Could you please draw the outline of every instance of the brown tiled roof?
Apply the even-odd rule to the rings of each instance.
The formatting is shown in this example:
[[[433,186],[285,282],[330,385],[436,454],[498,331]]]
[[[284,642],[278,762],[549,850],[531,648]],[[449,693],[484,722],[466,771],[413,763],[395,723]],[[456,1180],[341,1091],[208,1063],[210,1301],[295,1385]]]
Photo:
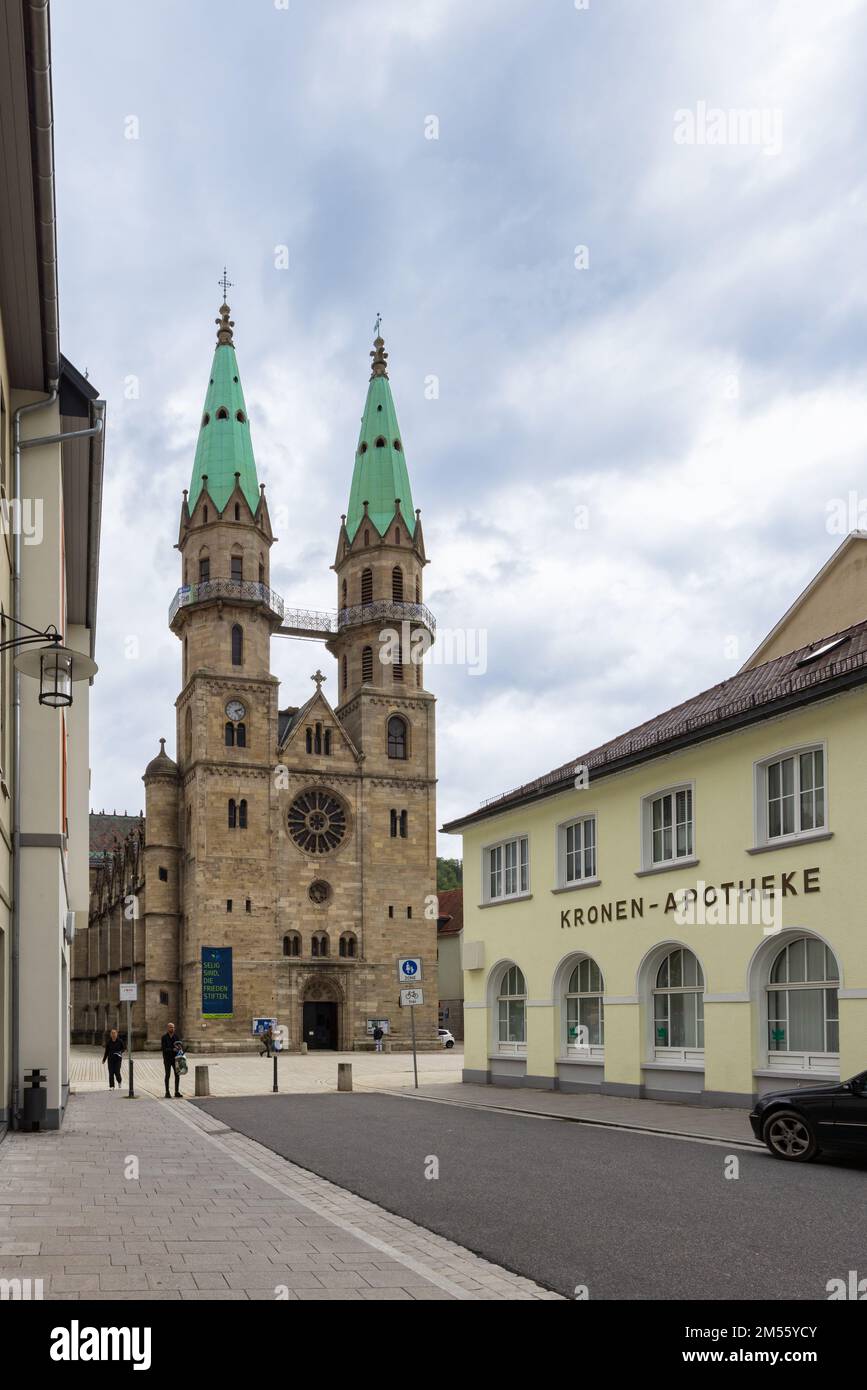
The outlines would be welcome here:
[[[597,778],[645,761],[675,749],[715,737],[735,727],[753,723],[867,681],[867,620],[833,635],[739,673],[604,744],[519,787],[483,802],[480,808],[442,827],[448,832],[495,815],[515,806],[566,790],[582,766]],[[834,643],[825,654],[802,663],[814,652]]]
[[[463,927],[463,891],[461,886],[450,890],[441,890],[438,894],[438,935],[450,935],[459,933]]]
[[[89,821],[90,861],[101,859],[104,853],[116,850],[130,832],[141,824],[141,815],[134,815],[99,812],[90,812]]]

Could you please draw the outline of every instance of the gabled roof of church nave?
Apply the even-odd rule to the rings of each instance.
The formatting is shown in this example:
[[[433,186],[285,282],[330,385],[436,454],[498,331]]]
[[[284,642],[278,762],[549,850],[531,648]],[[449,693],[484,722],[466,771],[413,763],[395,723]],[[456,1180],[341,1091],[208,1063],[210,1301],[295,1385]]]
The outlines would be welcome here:
[[[304,737],[299,731],[326,719],[343,741],[356,762],[360,761],[359,751],[325,696],[319,684],[317,688],[306,703],[299,708],[278,712],[279,728],[280,732],[278,750],[282,753],[290,748],[297,737]]]

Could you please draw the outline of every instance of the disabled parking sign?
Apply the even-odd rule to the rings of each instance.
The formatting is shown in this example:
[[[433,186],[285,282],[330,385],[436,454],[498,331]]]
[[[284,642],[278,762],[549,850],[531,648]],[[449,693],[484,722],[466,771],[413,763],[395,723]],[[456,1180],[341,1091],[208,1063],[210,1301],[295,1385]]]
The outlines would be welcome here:
[[[401,983],[407,985],[416,985],[422,981],[422,958],[399,958],[398,963],[398,976]]]

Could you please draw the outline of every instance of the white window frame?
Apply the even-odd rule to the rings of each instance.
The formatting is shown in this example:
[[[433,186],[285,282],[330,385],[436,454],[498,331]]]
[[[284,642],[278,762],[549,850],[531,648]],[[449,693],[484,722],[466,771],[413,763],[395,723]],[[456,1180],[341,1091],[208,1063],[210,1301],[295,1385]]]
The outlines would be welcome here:
[[[696,846],[696,807],[694,782],[687,781],[659,789],[643,797],[641,802],[642,866],[643,871],[660,870],[695,861],[697,857]],[[673,853],[671,857],[658,860],[653,859],[653,803],[671,797],[672,807],[671,833]],[[691,845],[688,851],[680,855],[676,853],[678,824],[689,824]],[[690,818],[688,822],[677,822],[677,795],[688,792],[690,800]]]
[[[696,953],[686,946],[672,945],[658,957],[653,967],[649,982],[650,1006],[649,1011],[653,1042],[653,1059],[658,1062],[696,1064],[703,1064],[705,1057],[705,1036],[704,997],[706,990],[706,980],[702,964]],[[679,1046],[659,1045],[657,1037],[656,999],[663,995],[670,999],[672,995],[691,996],[694,1001],[697,1015],[701,1010],[702,1046]],[[702,979],[701,986],[658,986],[657,981],[662,965],[677,950],[693,955]]]
[[[823,1075],[839,1073],[840,1064],[839,1037],[839,992],[841,985],[839,974],[839,963],[834,952],[825,942],[809,933],[795,935],[780,945],[779,950],[772,955],[767,964],[767,976],[764,983],[763,1019],[764,1045],[769,1070],[815,1072]],[[798,1049],[771,1049],[770,1029],[772,1017],[780,1018],[779,1012],[772,1015],[771,995],[783,995],[786,1000],[786,1015],[788,1020],[788,994],[800,990],[826,991],[833,990],[836,994],[836,1023],[838,1034],[838,1050]],[[837,973],[836,980],[827,975],[825,979],[774,983],[771,977],[779,956],[801,940],[817,942],[824,947],[826,964],[828,955],[832,957]],[[823,1001],[823,1025],[826,1036],[830,1018],[826,1001]]]
[[[568,1059],[580,1057],[595,1061],[604,1061],[605,1007],[604,1009],[605,981],[601,969],[593,956],[586,955],[576,958],[566,972],[562,988],[562,1033],[561,1056]],[[574,1043],[569,1041],[569,999],[578,999],[580,1012],[580,1001],[584,999],[598,999],[600,1006],[600,1020],[602,1035],[602,1043]],[[600,978],[600,989],[596,990],[569,992],[569,985],[576,969],[586,962],[597,970]]]
[[[526,977],[522,969],[515,962],[511,962],[500,973],[495,1000],[496,1013],[494,1020],[496,1052],[502,1055],[527,1056],[527,1003],[528,999]],[[502,1041],[500,1035],[500,1006],[502,1002],[508,1003],[521,1002],[523,1010],[523,1030],[524,1036],[521,1041]],[[509,976],[513,970],[519,971],[524,985],[524,993],[506,994],[504,990]]]
[[[598,868],[598,818],[595,812],[590,812],[561,823],[557,828],[557,868],[556,879],[558,888],[567,888],[599,881]],[[580,853],[582,872],[577,876],[569,878],[567,873],[569,857],[568,845],[569,833],[581,825],[582,846]],[[592,870],[588,875],[583,872],[586,849],[587,825],[592,825]]]
[[[529,837],[526,833],[506,837],[482,848],[482,869],[483,903],[499,903],[530,896],[529,859]],[[515,875],[513,891],[505,891],[510,872]],[[493,892],[492,878],[495,872],[499,875],[499,892]],[[513,863],[507,862],[512,857]]]
[[[823,740],[781,750],[754,763],[754,797],[755,845],[760,848],[791,844],[830,833],[829,820],[829,782],[827,745]],[[793,759],[793,805],[795,829],[790,833],[770,836],[770,822],[769,771],[772,765]],[[822,789],[824,794],[823,823],[807,829],[801,829],[801,755],[822,753],[823,771]]]

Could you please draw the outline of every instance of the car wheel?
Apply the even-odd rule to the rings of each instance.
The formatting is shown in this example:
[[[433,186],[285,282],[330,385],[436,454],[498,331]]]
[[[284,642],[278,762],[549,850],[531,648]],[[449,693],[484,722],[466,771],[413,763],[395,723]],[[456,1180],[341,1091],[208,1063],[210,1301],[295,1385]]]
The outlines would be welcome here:
[[[448,1040],[445,1044],[446,1049],[454,1048],[454,1040]]]
[[[772,1114],[766,1122],[763,1129],[763,1139],[773,1156],[784,1160],[806,1162],[813,1158],[818,1151],[818,1145],[812,1129],[806,1120],[794,1110],[781,1110]]]

